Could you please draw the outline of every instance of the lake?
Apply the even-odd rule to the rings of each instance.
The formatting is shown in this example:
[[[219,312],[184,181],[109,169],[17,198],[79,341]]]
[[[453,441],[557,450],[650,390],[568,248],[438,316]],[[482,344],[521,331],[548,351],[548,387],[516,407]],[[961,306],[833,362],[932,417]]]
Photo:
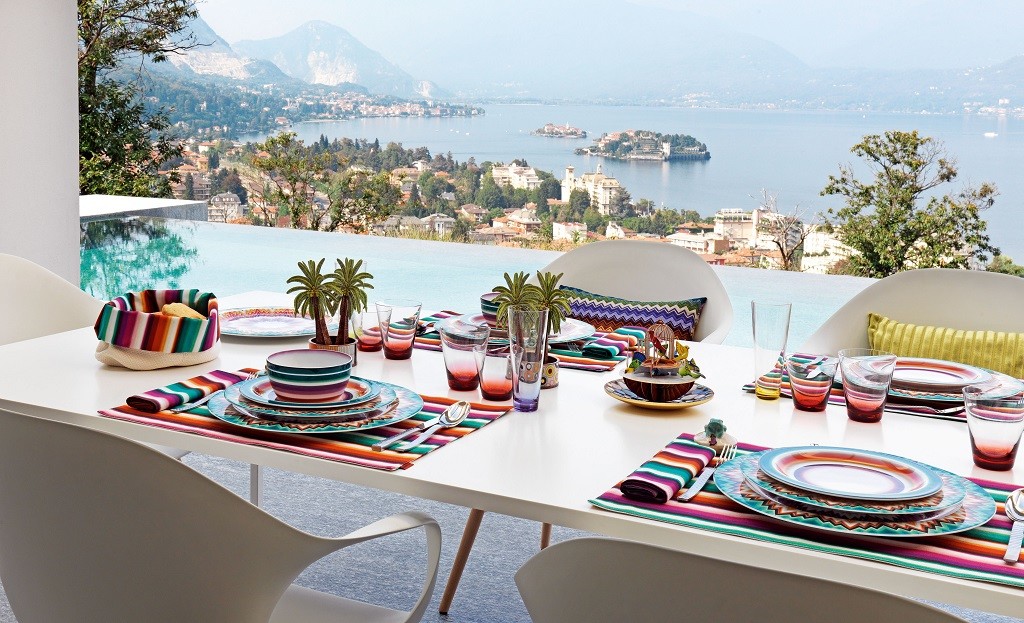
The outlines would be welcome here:
[[[329,138],[348,137],[400,142],[407,148],[427,146],[433,154],[449,152],[458,160],[507,162],[519,158],[562,179],[566,165],[575,166],[577,175],[595,170],[598,164],[625,187],[634,199],[646,198],[670,208],[695,210],[706,216],[724,208],[752,209],[758,205],[762,188],[777,194],[779,209],[789,211],[798,205],[812,214],[840,204],[839,199],[818,196],[829,175],[838,173],[839,164],[853,163],[849,149],[865,135],[890,130],[915,130],[942,141],[960,166],[959,182],[994,182],[1001,192],[994,207],[986,213],[991,240],[1008,255],[1024,262],[1024,230],[1020,227],[1024,206],[1024,179],[1019,170],[1024,158],[1024,119],[970,115],[926,115],[836,112],[724,110],[656,107],[537,105],[485,105],[486,115],[473,118],[383,118],[301,123],[291,127],[307,143],[324,134]],[[712,156],[709,161],[660,163],[616,161],[572,154],[575,148],[585,146],[602,133],[628,129],[689,134],[707,144]],[[531,136],[530,132],[548,122],[578,126],[588,131],[589,139],[563,139]],[[263,140],[261,135],[244,135],[241,140]],[[959,184],[944,191],[955,192]]]

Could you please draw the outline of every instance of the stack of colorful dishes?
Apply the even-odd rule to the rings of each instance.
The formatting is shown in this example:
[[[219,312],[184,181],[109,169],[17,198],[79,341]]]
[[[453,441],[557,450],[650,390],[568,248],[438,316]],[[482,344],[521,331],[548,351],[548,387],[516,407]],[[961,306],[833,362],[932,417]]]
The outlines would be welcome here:
[[[248,428],[263,431],[322,434],[348,432],[385,426],[410,418],[423,408],[423,400],[419,395],[405,387],[351,376],[341,396],[325,401],[295,401],[280,399],[266,377],[259,377],[228,387],[223,393],[213,398],[208,404],[211,413],[223,421]]]
[[[939,406],[950,406],[954,403],[963,403],[962,389],[969,385],[983,385],[990,388],[990,392],[1001,397],[1007,397],[1024,392],[1024,383],[1005,374],[954,362],[930,359],[900,357],[897,362],[889,392],[891,400],[898,402],[928,404]]]
[[[892,537],[915,537],[954,533],[982,525],[996,513],[996,506],[991,497],[976,484],[952,473],[908,459],[885,453],[836,447],[808,446],[776,449],[744,455],[719,466],[714,475],[716,484],[722,493],[746,508],[781,521],[807,528],[850,534]]]

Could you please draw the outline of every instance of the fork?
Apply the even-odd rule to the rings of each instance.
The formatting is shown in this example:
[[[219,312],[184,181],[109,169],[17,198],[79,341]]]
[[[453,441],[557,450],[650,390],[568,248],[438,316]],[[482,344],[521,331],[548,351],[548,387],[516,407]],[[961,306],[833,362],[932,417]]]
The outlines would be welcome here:
[[[697,495],[714,473],[717,467],[729,460],[735,457],[737,448],[736,443],[731,443],[723,446],[718,456],[718,464],[714,467],[709,465],[702,470],[690,485],[686,492],[678,496],[677,500],[685,502],[690,500]]]
[[[197,400],[179,405],[168,410],[174,413],[178,413],[186,411],[202,405],[206,403],[214,397],[224,392],[224,389],[220,389]],[[260,370],[249,374],[247,377],[238,382],[251,380],[263,375],[263,371]]]

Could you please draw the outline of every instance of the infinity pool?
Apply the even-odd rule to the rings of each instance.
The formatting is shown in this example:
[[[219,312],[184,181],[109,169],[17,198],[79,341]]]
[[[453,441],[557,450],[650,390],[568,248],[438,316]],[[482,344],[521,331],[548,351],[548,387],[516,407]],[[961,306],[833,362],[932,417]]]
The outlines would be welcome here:
[[[166,219],[130,218],[82,223],[82,287],[96,297],[108,299],[128,291],[150,288],[197,288],[224,296],[252,290],[286,291],[288,277],[296,273],[298,260],[351,257],[365,260],[374,278],[370,300],[403,296],[421,299],[425,309],[450,309],[472,311],[478,309],[480,295],[502,281],[503,272],[536,271],[558,256],[558,252],[305,231]],[[749,346],[751,333],[749,308],[751,299],[794,302],[788,348],[796,348],[843,303],[871,283],[869,279],[714,266],[728,293],[735,311],[734,325],[725,343]]]

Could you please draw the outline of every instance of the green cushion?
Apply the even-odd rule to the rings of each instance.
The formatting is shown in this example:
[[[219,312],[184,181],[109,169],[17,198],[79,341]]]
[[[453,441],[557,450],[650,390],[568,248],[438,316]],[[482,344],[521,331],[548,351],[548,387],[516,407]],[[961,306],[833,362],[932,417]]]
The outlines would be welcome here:
[[[871,312],[868,318],[868,340],[871,348],[886,351],[900,356],[939,359],[967,364],[1001,372],[1017,378],[1024,378],[1024,333],[985,331],[971,331],[902,323]]]

